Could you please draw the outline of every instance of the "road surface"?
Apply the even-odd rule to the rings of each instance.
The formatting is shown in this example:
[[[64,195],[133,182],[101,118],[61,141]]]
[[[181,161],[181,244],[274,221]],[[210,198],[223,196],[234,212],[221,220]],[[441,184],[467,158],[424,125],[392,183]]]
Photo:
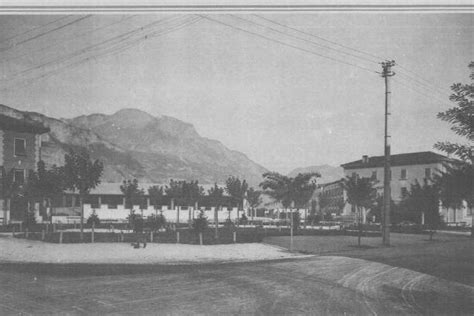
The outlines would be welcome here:
[[[302,259],[289,259],[274,261],[230,264],[205,264],[193,266],[146,266],[19,264],[0,264],[0,315],[7,315],[51,315],[55,314],[80,315],[103,314],[127,315],[134,314],[178,314],[182,315],[209,314],[274,315],[279,314],[376,315],[431,314],[473,314],[474,287],[438,278],[410,270],[353,258],[324,256]]]

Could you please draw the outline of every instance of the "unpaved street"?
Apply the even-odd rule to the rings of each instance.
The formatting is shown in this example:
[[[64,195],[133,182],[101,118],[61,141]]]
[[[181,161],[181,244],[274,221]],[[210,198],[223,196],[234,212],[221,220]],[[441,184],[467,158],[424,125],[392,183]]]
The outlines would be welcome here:
[[[203,265],[159,268],[161,266],[137,266],[123,270],[114,266],[59,266],[30,264],[25,266],[2,265],[0,275],[1,281],[0,314],[127,314],[259,314],[264,315],[287,314],[324,314],[389,315],[412,314],[470,314],[473,310],[474,287],[440,279],[413,271],[358,259],[325,256],[302,259],[289,259],[271,262]],[[98,269],[102,269],[99,276],[93,275]],[[104,271],[109,271],[109,275],[103,275]]]

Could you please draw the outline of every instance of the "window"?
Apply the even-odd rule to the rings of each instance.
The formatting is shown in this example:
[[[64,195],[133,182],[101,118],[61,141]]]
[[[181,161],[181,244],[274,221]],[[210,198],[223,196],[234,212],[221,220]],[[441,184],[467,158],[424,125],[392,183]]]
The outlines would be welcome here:
[[[406,197],[408,195],[408,191],[406,187],[402,187],[401,190],[401,197]]]
[[[425,168],[425,177],[426,179],[430,179],[431,177],[431,168]]]
[[[401,179],[404,180],[405,180],[407,176],[407,172],[406,169],[401,169]]]
[[[14,182],[20,185],[24,184],[25,176],[24,170],[20,169],[14,171]]]
[[[374,180],[378,179],[377,178],[377,171],[373,171],[372,174],[371,178]]]
[[[26,156],[26,139],[16,138],[14,140],[14,155],[17,156]]]

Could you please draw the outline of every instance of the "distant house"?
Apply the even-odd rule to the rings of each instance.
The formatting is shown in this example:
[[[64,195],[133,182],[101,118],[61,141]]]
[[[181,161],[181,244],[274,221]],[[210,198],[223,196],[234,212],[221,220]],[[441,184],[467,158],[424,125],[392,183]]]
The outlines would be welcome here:
[[[445,164],[456,164],[458,161],[430,151],[420,152],[397,154],[390,157],[391,170],[390,175],[391,197],[395,203],[399,203],[404,195],[410,190],[411,185],[418,181],[421,185],[426,180],[431,184],[433,180],[433,176],[437,173],[445,171]],[[363,155],[362,159],[340,165],[344,170],[344,176],[349,177],[356,175],[363,177],[369,177],[377,181],[376,187],[379,194],[383,194],[384,170],[384,156],[377,156],[371,157]],[[466,210],[452,210],[440,209],[445,221],[449,222],[462,221],[466,219],[466,216],[470,216]],[[344,214],[349,214],[352,212],[350,204],[345,206]]]
[[[9,183],[14,182],[20,186],[26,184],[30,170],[36,170],[38,161],[40,160],[41,150],[41,134],[49,132],[49,129],[37,123],[0,114],[0,208],[1,210],[0,215],[3,219],[3,223],[7,223],[10,219],[21,219],[24,214],[21,212],[15,212],[16,208],[12,205],[7,205],[6,193]]]
[[[316,209],[319,213],[326,214],[331,214],[332,216],[336,216],[341,215],[344,208],[346,197],[343,186],[343,181],[341,178],[340,180],[327,183],[319,184],[313,195],[312,201],[313,200],[317,202]]]

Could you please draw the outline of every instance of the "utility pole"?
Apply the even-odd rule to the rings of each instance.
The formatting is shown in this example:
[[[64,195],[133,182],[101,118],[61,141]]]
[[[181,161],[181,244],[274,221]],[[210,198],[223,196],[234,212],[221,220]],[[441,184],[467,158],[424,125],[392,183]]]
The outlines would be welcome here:
[[[391,97],[390,79],[395,73],[391,71],[391,67],[395,66],[395,61],[390,61],[382,62],[382,76],[385,80],[385,126],[384,149],[384,184],[383,207],[382,237],[384,246],[390,246],[390,218],[391,196],[391,190],[390,183],[391,179],[390,160],[390,150],[391,152],[390,137],[388,127],[388,121],[390,113]]]

